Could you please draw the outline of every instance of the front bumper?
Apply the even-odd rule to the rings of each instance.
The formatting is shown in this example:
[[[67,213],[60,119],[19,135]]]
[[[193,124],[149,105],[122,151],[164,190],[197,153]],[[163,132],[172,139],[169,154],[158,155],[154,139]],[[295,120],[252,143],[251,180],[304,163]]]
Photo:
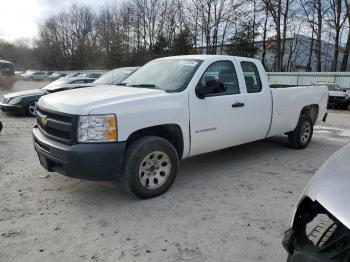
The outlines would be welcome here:
[[[123,165],[126,142],[93,144],[83,144],[67,145],[50,140],[41,133],[37,127],[33,127],[33,139],[34,147],[38,155],[41,164],[48,172],[57,172],[70,177],[79,178],[89,180],[108,180],[117,178],[121,174]]]
[[[13,105],[0,103],[0,109],[1,111],[10,113],[15,114],[23,114],[25,113],[25,109],[22,105],[18,104]]]
[[[338,106],[344,106],[349,105],[350,101],[350,97],[329,97],[328,103],[329,105]]]

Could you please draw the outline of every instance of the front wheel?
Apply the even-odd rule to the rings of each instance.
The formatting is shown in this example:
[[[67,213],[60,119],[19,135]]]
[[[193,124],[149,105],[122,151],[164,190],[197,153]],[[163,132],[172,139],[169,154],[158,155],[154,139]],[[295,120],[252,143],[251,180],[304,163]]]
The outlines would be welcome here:
[[[350,236],[349,229],[342,225],[334,223],[321,223],[311,230],[311,231],[308,235],[308,240],[298,240],[298,239],[294,242],[295,248],[294,253],[288,257],[287,262],[308,262],[315,261],[319,262],[323,261],[332,262],[348,262],[350,257],[350,253],[349,249],[350,245]]]
[[[313,132],[313,125],[314,125],[313,121],[309,115],[301,115],[296,128],[295,129],[295,130],[288,134],[288,141],[290,146],[297,149],[303,149],[307,147],[310,142],[312,138]]]
[[[132,143],[127,150],[124,165],[123,173],[120,177],[120,184],[125,191],[139,198],[145,199],[154,197],[162,194],[168,190],[172,184],[176,176],[179,160],[177,152],[173,145],[168,141],[160,137],[148,136],[139,139]]]
[[[28,116],[31,116],[36,117],[37,113],[37,101],[33,101],[29,103],[27,107],[27,110],[26,111]]]

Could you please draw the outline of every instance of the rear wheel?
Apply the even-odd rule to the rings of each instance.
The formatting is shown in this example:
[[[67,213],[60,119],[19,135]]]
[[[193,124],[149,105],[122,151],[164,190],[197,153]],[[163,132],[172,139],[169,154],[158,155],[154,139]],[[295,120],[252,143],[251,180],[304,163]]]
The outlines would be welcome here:
[[[34,116],[34,118],[37,114],[37,101],[33,101],[29,103],[27,107],[27,115],[32,116]]]
[[[314,125],[313,121],[309,115],[304,115],[302,114],[299,119],[297,126],[294,131],[288,134],[288,141],[290,146],[297,149],[302,149],[307,147],[310,142],[312,138],[313,132],[313,125]]]
[[[164,138],[150,136],[141,138],[132,143],[127,150],[124,165],[123,173],[120,177],[120,183],[125,191],[139,198],[151,198],[162,194],[168,190],[172,184],[176,176],[179,162],[177,152],[173,145]]]

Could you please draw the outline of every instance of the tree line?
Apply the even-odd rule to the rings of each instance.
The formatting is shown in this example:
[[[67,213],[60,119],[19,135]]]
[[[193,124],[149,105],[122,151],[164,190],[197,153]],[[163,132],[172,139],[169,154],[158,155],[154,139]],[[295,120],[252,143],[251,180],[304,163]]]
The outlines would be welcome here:
[[[0,40],[0,57],[17,62],[20,67],[36,66],[52,70],[65,69],[105,69],[123,66],[141,65],[150,60],[161,56],[203,53],[212,54],[227,54],[253,57],[259,57],[269,71],[290,71],[295,43],[287,40],[295,35],[301,34],[311,38],[310,45],[304,47],[308,54],[308,66],[315,56],[316,71],[322,71],[323,42],[331,42],[334,46],[331,71],[346,71],[350,50],[350,0],[152,0],[127,0],[118,4],[113,4],[94,9],[88,6],[75,4],[48,18],[40,27],[38,38],[32,46],[26,46],[24,42],[12,44]],[[274,62],[267,64],[268,59]]]

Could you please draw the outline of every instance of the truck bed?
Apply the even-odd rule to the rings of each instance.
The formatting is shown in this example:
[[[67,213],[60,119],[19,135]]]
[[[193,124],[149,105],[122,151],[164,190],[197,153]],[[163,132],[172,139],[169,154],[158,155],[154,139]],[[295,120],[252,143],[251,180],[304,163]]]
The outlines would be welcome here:
[[[317,116],[315,120],[316,123],[322,120],[326,112],[328,97],[328,89],[324,86],[314,86],[310,85],[306,86],[299,86],[277,85],[271,85],[271,93],[273,105],[273,109],[271,125],[268,137],[289,132],[294,130],[298,121],[301,112],[305,105],[315,105],[319,108]]]

